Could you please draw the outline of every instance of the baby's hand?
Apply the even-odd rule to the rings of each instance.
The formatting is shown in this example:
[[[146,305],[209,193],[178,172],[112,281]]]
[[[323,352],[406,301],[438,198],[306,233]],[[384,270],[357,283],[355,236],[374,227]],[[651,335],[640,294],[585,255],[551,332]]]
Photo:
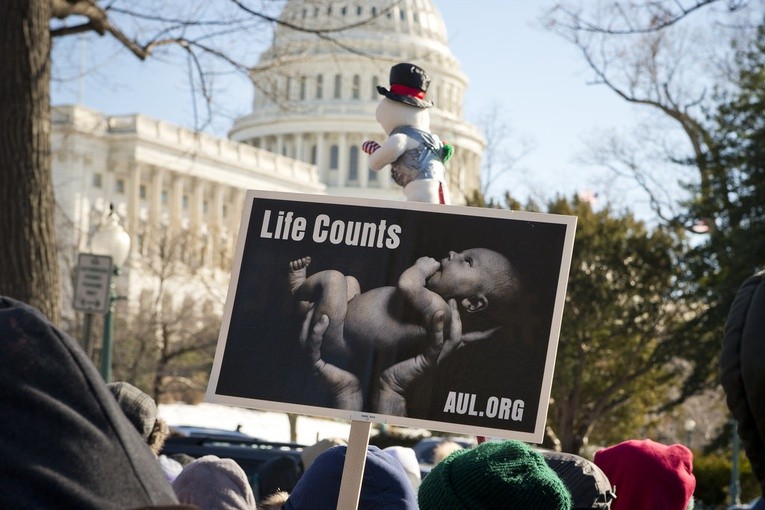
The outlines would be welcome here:
[[[367,154],[372,154],[382,146],[380,144],[374,141],[369,140],[362,143],[362,151],[366,153]]]
[[[439,262],[435,259],[431,257],[421,257],[416,261],[415,266],[420,270],[424,277],[428,278],[434,274],[439,270],[441,266]]]

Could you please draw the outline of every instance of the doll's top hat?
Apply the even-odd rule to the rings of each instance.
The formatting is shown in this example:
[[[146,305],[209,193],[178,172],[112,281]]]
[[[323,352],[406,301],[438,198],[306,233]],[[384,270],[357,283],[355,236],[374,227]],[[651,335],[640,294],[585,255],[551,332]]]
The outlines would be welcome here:
[[[389,99],[416,107],[421,108],[428,108],[433,106],[432,102],[425,99],[425,95],[430,84],[430,79],[427,73],[423,69],[416,65],[409,63],[400,63],[393,66],[390,71],[390,90],[380,86],[377,87],[378,92]]]

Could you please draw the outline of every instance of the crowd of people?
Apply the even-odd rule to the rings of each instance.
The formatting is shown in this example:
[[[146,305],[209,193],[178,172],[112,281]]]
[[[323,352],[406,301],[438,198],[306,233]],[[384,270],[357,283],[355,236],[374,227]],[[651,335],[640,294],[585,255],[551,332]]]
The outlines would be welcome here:
[[[107,384],[75,341],[55,327],[34,308],[9,298],[0,297],[0,413],[3,417],[0,439],[0,508],[119,508],[315,510],[336,509],[347,448],[345,441],[325,439],[303,450],[300,461],[275,459],[261,468],[256,489],[236,461],[210,455],[194,459],[183,455],[170,457],[160,454],[168,429],[151,397],[127,382]],[[368,447],[359,502],[359,509],[511,509],[532,510],[607,509],[618,510],[692,510],[694,503],[693,453],[680,444],[665,445],[648,439],[632,439],[597,451],[592,460],[573,454],[539,449],[517,440],[488,441],[469,448],[447,444],[433,468],[423,477],[413,449],[400,446],[386,448]],[[765,303],[764,272],[744,283],[732,309],[724,345],[723,381],[734,415],[748,419],[742,437],[756,474],[765,488],[762,463],[765,453],[758,431],[762,430],[761,416],[745,396],[762,395],[765,385],[758,386],[739,357],[765,347],[762,337]]]

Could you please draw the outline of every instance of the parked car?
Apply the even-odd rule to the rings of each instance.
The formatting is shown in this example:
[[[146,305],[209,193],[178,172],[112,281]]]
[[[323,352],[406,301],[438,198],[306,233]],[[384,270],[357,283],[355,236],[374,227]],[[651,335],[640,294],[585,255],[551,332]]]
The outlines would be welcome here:
[[[469,448],[476,445],[476,441],[474,438],[460,437],[428,437],[420,440],[412,447],[414,451],[420,467],[421,477],[426,476],[434,466],[435,462],[435,450],[437,446],[445,441],[450,441],[458,444],[464,448]]]
[[[171,427],[177,431],[168,437],[161,453],[168,456],[181,453],[197,458],[207,455],[214,455],[221,458],[229,458],[237,462],[245,472],[255,494],[258,495],[259,470],[267,461],[282,456],[288,456],[298,462],[305,445],[294,443],[269,442],[235,431],[215,429],[205,429],[198,427]],[[204,435],[205,430],[211,434]]]
[[[422,464],[434,464],[435,460],[434,454],[435,452],[435,448],[444,441],[450,441],[458,444],[464,448],[469,448],[476,445],[476,440],[474,439],[459,437],[430,437],[419,440],[413,447],[418,461]]]
[[[170,436],[193,437],[206,437],[210,436],[238,438],[247,439],[254,439],[253,437],[238,430],[221,429],[215,428],[192,426],[181,425],[179,426],[170,426]]]

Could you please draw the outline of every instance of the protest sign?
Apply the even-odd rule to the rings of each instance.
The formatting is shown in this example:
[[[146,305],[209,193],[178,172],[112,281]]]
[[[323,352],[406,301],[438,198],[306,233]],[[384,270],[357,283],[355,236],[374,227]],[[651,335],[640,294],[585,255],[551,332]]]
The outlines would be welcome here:
[[[218,345],[206,397],[208,401],[264,409],[542,442],[576,223],[576,217],[504,210],[253,191],[247,193],[229,290]]]

